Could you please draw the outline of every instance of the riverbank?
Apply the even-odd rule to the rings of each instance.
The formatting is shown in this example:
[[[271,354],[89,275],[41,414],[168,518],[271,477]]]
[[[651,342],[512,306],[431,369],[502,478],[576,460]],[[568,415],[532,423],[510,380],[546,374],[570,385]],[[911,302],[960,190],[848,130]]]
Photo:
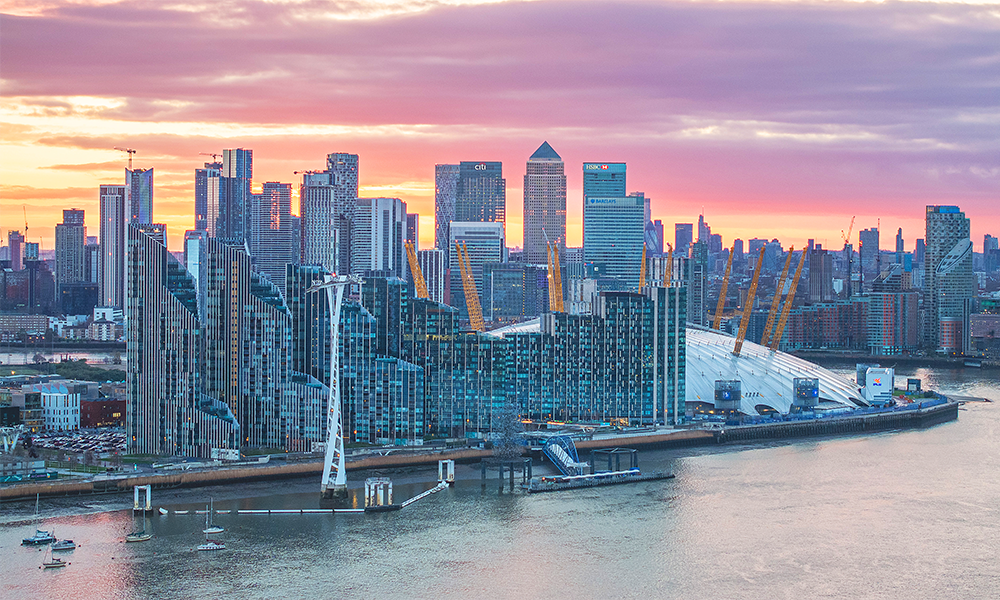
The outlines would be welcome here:
[[[857,414],[846,416],[710,429],[685,429],[623,434],[608,434],[575,442],[579,451],[619,447],[639,449],[663,449],[764,441],[835,435],[862,435],[884,430],[925,427],[957,419],[959,403],[950,402],[924,408]],[[157,490],[321,476],[323,466],[322,459],[292,463],[277,461],[255,466],[224,467],[166,473],[101,476],[83,479],[17,484],[0,488],[0,499],[7,501],[36,497],[73,496],[130,492],[134,486],[150,485]],[[435,466],[439,460],[451,459],[459,463],[475,463],[493,456],[491,450],[469,448],[421,453],[394,453],[350,458],[346,462],[347,471],[399,469]]]
[[[869,354],[826,351],[799,350],[790,353],[797,357],[824,366],[850,366],[858,363],[873,364],[879,364],[884,367],[928,368],[963,369],[990,371],[1000,371],[1000,361],[983,359],[972,359],[981,361],[982,367],[966,367],[964,363],[968,359],[961,357],[893,355],[889,356],[874,356]]]

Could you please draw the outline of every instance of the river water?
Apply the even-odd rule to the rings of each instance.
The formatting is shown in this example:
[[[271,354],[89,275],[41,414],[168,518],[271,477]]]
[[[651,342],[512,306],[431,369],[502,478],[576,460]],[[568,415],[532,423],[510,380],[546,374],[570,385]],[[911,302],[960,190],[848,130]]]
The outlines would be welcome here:
[[[639,453],[642,468],[674,470],[673,480],[546,494],[498,493],[493,479],[484,491],[475,468],[459,466],[460,483],[396,513],[319,515],[217,515],[228,549],[213,554],[193,551],[203,539],[204,516],[158,515],[147,518],[153,541],[126,545],[120,539],[133,526],[122,496],[42,501],[43,527],[82,545],[66,557],[72,564],[58,571],[40,570],[44,552],[18,544],[35,529],[32,523],[11,523],[34,511],[34,502],[0,506],[0,591],[1,598],[394,598],[907,598],[996,598],[1000,589],[1000,403],[968,403],[957,421],[925,429],[779,443]],[[216,508],[316,508],[318,481],[298,480],[233,487],[154,492],[154,503],[174,510],[200,508],[213,496]],[[1000,383],[986,372],[919,370],[925,387],[1000,400]],[[392,472],[397,502],[433,485],[433,472]]]

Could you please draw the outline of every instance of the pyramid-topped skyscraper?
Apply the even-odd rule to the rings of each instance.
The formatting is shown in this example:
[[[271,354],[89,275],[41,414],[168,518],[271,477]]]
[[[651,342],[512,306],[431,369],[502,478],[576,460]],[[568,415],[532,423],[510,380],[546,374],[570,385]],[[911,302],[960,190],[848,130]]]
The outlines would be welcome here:
[[[565,249],[566,221],[566,179],[563,160],[547,141],[541,144],[528,160],[524,180],[524,202],[523,207],[524,229],[524,262],[544,265],[547,261],[546,240],[558,242],[561,251]]]

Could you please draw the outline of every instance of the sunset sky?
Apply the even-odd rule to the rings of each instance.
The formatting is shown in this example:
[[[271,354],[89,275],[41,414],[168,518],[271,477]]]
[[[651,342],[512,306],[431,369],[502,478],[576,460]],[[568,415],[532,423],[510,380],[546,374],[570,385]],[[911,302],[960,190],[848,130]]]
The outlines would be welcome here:
[[[249,0],[184,1],[0,0],[0,236],[24,227],[23,205],[29,222],[29,239],[50,250],[62,208],[85,208],[90,235],[98,235],[98,184],[123,182],[127,157],[114,146],[136,148],[135,167],[155,167],[154,221],[167,223],[170,248],[178,251],[184,230],[193,227],[193,171],[223,148],[246,147],[254,151],[254,181],[301,182],[294,170],[323,169],[326,153],[359,153],[362,196],[399,196],[421,217],[421,246],[433,244],[433,165],[468,160],[502,160],[507,184],[509,245],[520,245],[523,174],[527,157],[546,139],[565,160],[568,179],[568,242],[578,246],[582,239],[582,161],[627,161],[628,187],[653,197],[653,214],[671,230],[674,222],[696,222],[701,211],[728,247],[733,237],[774,237],[800,248],[808,237],[837,249],[854,214],[856,231],[881,224],[881,246],[892,250],[897,227],[902,227],[908,251],[923,233],[925,204],[958,204],[971,219],[974,247],[981,252],[984,232],[1000,236],[1000,2],[604,2],[541,0],[536,2]]]

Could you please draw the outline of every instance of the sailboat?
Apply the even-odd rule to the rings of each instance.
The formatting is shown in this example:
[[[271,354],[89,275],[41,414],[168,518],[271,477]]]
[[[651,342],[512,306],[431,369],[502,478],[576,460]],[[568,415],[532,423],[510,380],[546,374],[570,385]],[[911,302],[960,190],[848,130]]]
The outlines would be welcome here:
[[[50,552],[46,553],[47,558],[43,556],[43,562],[40,568],[48,569],[64,567],[71,563],[62,560],[62,559],[52,556]]]
[[[126,535],[125,538],[125,542],[129,543],[149,541],[153,536],[145,531],[145,512],[143,515],[143,525],[142,529],[135,529],[135,523],[134,519],[135,513],[134,509],[132,514],[133,518],[133,532]]]
[[[42,545],[52,543],[57,541],[53,532],[37,529],[36,532],[32,537],[22,539],[22,545]],[[36,493],[36,508],[34,520],[37,521],[40,519],[39,514],[39,495]]]
[[[203,533],[208,534],[214,534],[223,532],[224,528],[217,526],[212,523],[214,516],[214,501],[210,498],[210,505],[206,513],[206,522],[205,529],[203,529]]]

